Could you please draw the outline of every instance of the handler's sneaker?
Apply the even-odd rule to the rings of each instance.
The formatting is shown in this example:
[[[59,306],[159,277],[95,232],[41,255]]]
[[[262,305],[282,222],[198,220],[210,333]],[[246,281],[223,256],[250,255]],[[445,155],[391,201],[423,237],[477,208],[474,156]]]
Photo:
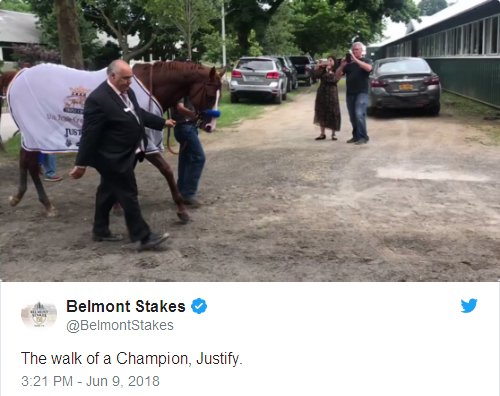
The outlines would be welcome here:
[[[193,197],[191,198],[183,198],[183,203],[188,206],[192,208],[198,208],[203,205],[202,204],[199,200]]]
[[[53,176],[47,176],[43,179],[46,181],[51,182],[58,182],[64,179],[63,178],[63,177],[55,175]]]

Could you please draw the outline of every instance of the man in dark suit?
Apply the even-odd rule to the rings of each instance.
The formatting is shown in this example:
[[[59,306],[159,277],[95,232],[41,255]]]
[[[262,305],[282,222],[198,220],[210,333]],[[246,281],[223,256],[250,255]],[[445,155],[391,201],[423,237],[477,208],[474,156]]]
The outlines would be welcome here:
[[[119,241],[123,239],[121,235],[112,234],[109,228],[109,215],[114,203],[118,202],[122,206],[130,238],[133,242],[140,241],[139,250],[151,249],[168,239],[168,234],[159,235],[152,232],[142,216],[138,200],[138,191],[134,171],[137,157],[144,155],[143,149],[146,145],[145,126],[157,130],[162,130],[164,126],[174,126],[175,122],[150,113],[140,108],[133,91],[130,87],[133,76],[131,67],[123,60],[115,60],[108,67],[107,72],[108,78],[89,95],[85,103],[81,140],[74,167],[70,173],[73,178],[78,179],[84,175],[87,166],[93,166],[101,175],[101,182],[97,189],[93,230],[93,241]]]

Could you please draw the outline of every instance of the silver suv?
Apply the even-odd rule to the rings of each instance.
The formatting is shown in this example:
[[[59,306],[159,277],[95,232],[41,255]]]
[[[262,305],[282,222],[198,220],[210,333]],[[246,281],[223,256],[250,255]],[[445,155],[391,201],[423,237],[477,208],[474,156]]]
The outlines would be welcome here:
[[[275,103],[280,104],[282,101],[287,99],[287,88],[288,84],[287,77],[282,68],[277,65],[276,60],[271,57],[241,57],[231,75],[230,90],[232,103],[237,103],[241,97],[245,97],[264,96],[273,99]]]

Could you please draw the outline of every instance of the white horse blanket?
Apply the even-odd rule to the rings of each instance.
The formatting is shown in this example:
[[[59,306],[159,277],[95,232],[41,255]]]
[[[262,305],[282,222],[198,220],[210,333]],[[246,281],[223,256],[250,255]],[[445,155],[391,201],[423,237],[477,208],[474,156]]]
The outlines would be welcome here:
[[[30,68],[22,69],[16,76],[10,85],[7,94],[7,98],[10,112],[22,135],[22,147],[29,151],[39,151],[47,153],[68,152],[77,152],[82,130],[84,103],[90,92],[107,79],[106,69],[93,72],[78,70],[55,64],[42,64]],[[142,108],[160,116],[164,113],[159,103],[152,97],[144,86],[134,77],[131,86],[135,93],[139,104]],[[163,132],[146,128],[148,142],[147,153],[163,151]]]

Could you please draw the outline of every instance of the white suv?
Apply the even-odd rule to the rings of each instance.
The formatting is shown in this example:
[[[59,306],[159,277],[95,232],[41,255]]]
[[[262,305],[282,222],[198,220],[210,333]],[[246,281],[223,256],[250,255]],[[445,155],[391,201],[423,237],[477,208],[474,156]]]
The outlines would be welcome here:
[[[230,85],[231,99],[231,103],[237,103],[241,97],[245,97],[266,96],[273,99],[278,104],[287,99],[287,89],[288,83],[286,74],[282,70],[277,64],[275,59],[268,57],[241,57],[236,67],[232,72]]]

